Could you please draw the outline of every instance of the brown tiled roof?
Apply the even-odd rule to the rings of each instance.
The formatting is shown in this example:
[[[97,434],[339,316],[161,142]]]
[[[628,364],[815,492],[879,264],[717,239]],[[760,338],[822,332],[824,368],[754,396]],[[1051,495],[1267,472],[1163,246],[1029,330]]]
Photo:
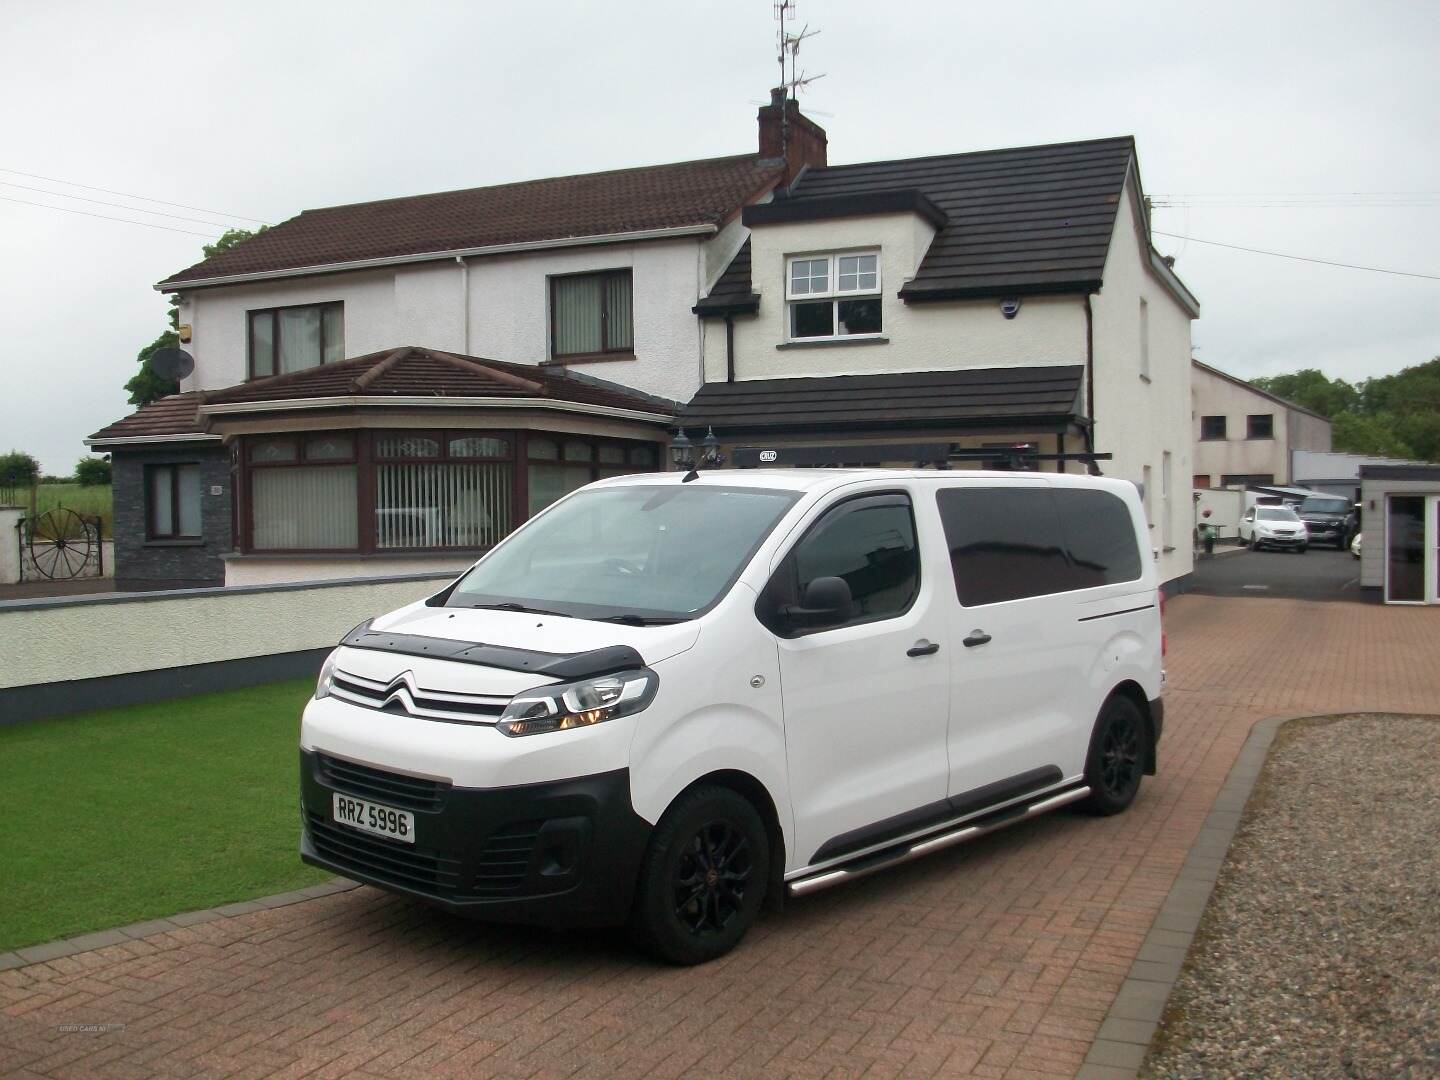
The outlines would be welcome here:
[[[204,434],[205,428],[197,413],[197,407],[207,398],[203,392],[193,391],[172,395],[143,406],[139,410],[91,435],[88,441],[92,443],[102,443],[110,440],[142,437],[155,438],[166,436]]]
[[[231,249],[170,276],[160,287],[204,279],[489,246],[690,226],[715,225],[780,178],[782,165],[750,154],[563,177],[308,210]]]
[[[204,395],[206,405],[280,402],[290,400],[343,397],[383,399],[389,397],[453,397],[532,398],[641,411],[669,417],[680,405],[612,383],[559,368],[509,363],[407,345],[301,371],[259,379]]]

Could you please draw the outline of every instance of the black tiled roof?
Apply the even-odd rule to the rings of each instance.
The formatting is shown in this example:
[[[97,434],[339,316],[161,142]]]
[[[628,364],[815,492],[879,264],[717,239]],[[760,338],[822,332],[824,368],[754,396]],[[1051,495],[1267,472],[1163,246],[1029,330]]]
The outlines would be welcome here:
[[[1124,182],[1135,152],[1133,138],[1127,137],[808,169],[788,192],[747,215],[763,228],[763,221],[787,213],[803,219],[806,201],[831,208],[850,199],[859,214],[877,193],[918,191],[944,215],[945,224],[939,229],[915,276],[899,293],[904,300],[915,301],[1092,290],[1099,287]],[[750,293],[748,252],[743,266],[734,263],[720,279],[732,292]],[[696,313],[706,313],[703,300]]]
[[[753,313],[758,310],[759,298],[752,290],[751,265],[751,243],[748,237],[707,296],[699,300],[692,310],[697,316]]]
[[[785,430],[842,430],[935,427],[970,428],[1011,427],[1028,422],[1053,424],[1079,418],[1083,365],[990,368],[867,375],[755,380],[704,384],[677,419],[677,424],[701,430],[712,425],[718,433],[761,432]]]

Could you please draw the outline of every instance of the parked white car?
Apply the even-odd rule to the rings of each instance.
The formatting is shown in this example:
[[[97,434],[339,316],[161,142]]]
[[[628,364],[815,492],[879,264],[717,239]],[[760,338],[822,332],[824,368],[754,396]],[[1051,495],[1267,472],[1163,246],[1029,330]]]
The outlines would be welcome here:
[[[1153,773],[1163,724],[1161,603],[1138,489],[1128,482],[1064,475],[868,470],[744,470],[691,477],[640,475],[602,481],[573,493],[530,521],[439,594],[358,626],[327,659],[300,730],[304,861],[477,918],[572,925],[628,923],[640,944],[673,963],[701,963],[734,947],[761,909],[953,845],[1072,802],[1106,815],[1129,807],[1145,773]]]
[[[1255,506],[1248,509],[1239,522],[1238,535],[1241,543],[1246,544],[1254,551],[1267,547],[1304,553],[1308,548],[1309,539],[1305,523],[1292,508],[1283,506]]]

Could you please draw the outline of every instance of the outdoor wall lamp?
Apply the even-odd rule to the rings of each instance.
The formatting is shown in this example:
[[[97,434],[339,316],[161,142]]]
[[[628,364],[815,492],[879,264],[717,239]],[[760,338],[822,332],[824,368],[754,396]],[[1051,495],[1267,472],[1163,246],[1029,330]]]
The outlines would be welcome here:
[[[676,467],[689,470],[682,482],[688,482],[698,477],[698,469],[703,468],[714,468],[723,464],[725,459],[719,448],[719,444],[711,426],[701,444],[701,452],[697,463],[694,445],[681,427],[670,446],[671,461]]]

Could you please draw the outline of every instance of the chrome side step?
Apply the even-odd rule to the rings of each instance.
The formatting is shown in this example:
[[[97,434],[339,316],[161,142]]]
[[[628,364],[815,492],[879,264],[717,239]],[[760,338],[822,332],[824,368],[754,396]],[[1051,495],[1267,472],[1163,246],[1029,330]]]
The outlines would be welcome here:
[[[792,881],[787,885],[790,896],[807,895],[952,846],[972,840],[1085,798],[1090,794],[1090,787],[1082,785],[1048,797],[1024,807],[1012,807],[991,815],[995,820],[987,822],[983,819],[930,837],[898,845],[893,848],[859,858],[852,865],[839,867]]]

